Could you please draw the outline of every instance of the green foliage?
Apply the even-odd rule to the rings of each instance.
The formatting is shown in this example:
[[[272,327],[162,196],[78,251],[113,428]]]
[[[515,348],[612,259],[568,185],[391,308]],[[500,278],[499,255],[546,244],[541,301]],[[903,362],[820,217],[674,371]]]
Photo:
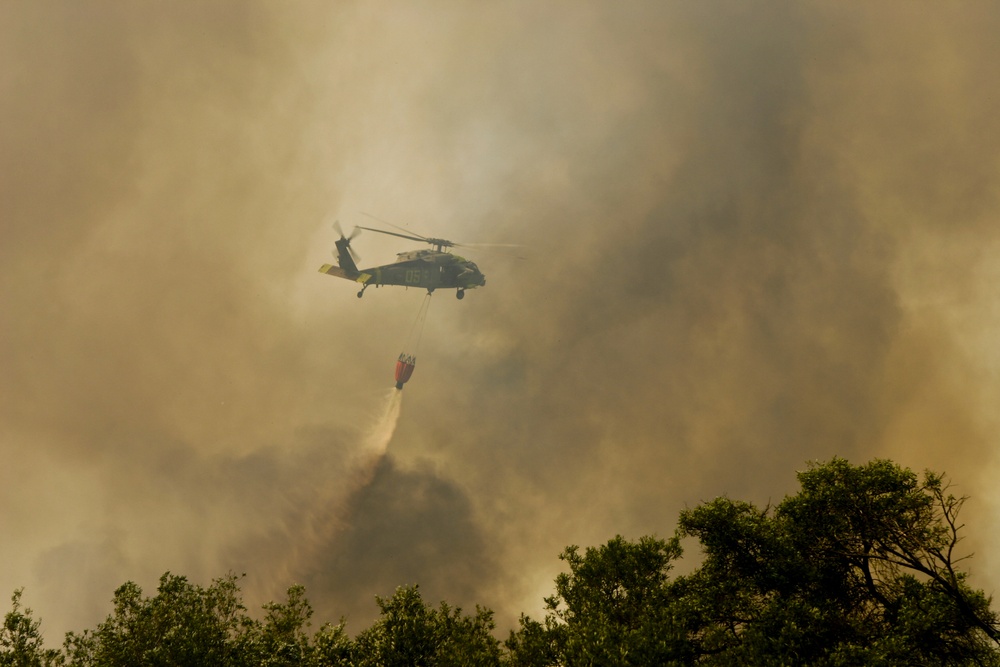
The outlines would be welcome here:
[[[544,626],[527,618],[522,618],[520,633],[513,633],[506,644],[513,664],[566,664],[635,665],[664,664],[687,657],[687,639],[671,608],[668,584],[668,573],[681,551],[678,538],[664,541],[647,536],[632,544],[619,535],[600,548],[588,548],[582,556],[576,546],[568,547],[560,557],[569,564],[570,572],[557,575],[555,595],[545,600],[550,613]]]
[[[68,634],[62,652],[44,648],[38,622],[20,605],[21,591],[15,591],[0,636],[0,667],[187,665],[353,666],[419,666],[732,665],[1000,665],[1000,628],[987,596],[969,585],[956,549],[960,541],[958,515],[965,499],[953,496],[941,475],[917,475],[886,460],[855,466],[836,458],[798,474],[801,490],[772,508],[721,497],[681,513],[676,536],[666,540],[646,536],[633,543],[619,536],[596,548],[568,547],[560,557],[569,569],[558,576],[541,622],[525,616],[503,645],[495,639],[492,612],[478,607],[472,616],[444,603],[428,607],[417,586],[401,587],[389,598],[377,598],[380,619],[351,639],[343,621],[308,634],[313,611],[301,586],[290,587],[285,601],[266,604],[260,621],[245,613],[236,576],[227,576],[204,588],[166,572],[152,598],[130,581],[115,591],[113,612],[93,630]],[[670,578],[685,536],[698,539],[703,557],[700,566],[684,576]]]
[[[341,621],[338,625],[326,624],[314,635],[312,654],[313,664],[328,666],[352,665],[353,643],[347,634],[345,621]]]
[[[45,649],[40,631],[40,622],[32,617],[32,611],[26,608],[22,609],[20,601],[23,590],[19,589],[12,594],[12,610],[5,615],[3,625],[0,629],[0,667],[38,667],[60,664],[61,656],[57,650]]]
[[[505,645],[507,652],[507,663],[513,667],[525,667],[559,665],[563,647],[565,641],[565,627],[554,622],[552,616],[548,617],[544,624],[522,614],[519,631],[512,631]]]
[[[548,613],[543,623],[525,617],[506,643],[510,665],[762,664],[767,665],[999,665],[997,619],[987,598],[967,585],[966,575],[957,569],[958,513],[964,500],[950,495],[941,476],[928,473],[922,478],[885,460],[856,467],[836,458],[799,474],[802,490],[771,509],[722,497],[681,513],[677,538],[665,542],[646,537],[634,544],[617,537],[598,549],[568,548],[562,556],[571,570],[556,577],[556,595],[546,600]],[[697,537],[703,552],[701,567],[672,581],[667,577],[673,561],[680,557],[680,537]]]
[[[698,610],[698,623],[692,630],[706,663],[774,661],[783,664],[925,664],[930,665],[997,664],[997,620],[983,594],[970,589],[956,566],[955,547],[959,541],[957,515],[964,499],[949,495],[941,477],[928,473],[921,482],[914,473],[883,460],[856,467],[838,458],[800,473],[801,493],[783,500],[772,512],[723,498],[680,514],[680,533],[699,538],[706,560],[697,572],[677,582],[674,592]]]
[[[296,585],[288,590],[288,600],[283,604],[272,602],[265,605],[266,615],[262,626],[254,626],[254,644],[260,665],[289,666],[308,664],[312,658],[313,649],[306,631],[313,611],[305,596],[304,586]]]
[[[113,601],[114,612],[93,631],[88,630],[81,634],[68,633],[65,648],[70,665],[101,665],[110,667],[140,665],[212,664],[222,666],[246,664],[252,648],[251,636],[252,622],[245,614],[234,575],[217,580],[207,589],[192,584],[184,577],[166,573],[161,577],[156,597],[144,598],[140,587],[130,581],[116,590]]]
[[[359,634],[355,643],[354,664],[360,666],[374,666],[483,667],[499,665],[501,657],[499,643],[492,635],[494,624],[491,611],[479,608],[474,616],[463,616],[460,608],[453,608],[442,602],[437,610],[426,606],[416,586],[399,588],[390,599],[377,598],[382,617],[370,628]]]
[[[262,623],[249,617],[242,603],[236,576],[232,575],[216,580],[207,588],[192,584],[184,577],[167,573],[162,576],[155,597],[143,597],[141,589],[130,581],[115,591],[113,613],[94,630],[67,634],[64,653],[70,665],[112,667],[118,666],[207,664],[226,666],[301,666],[346,664],[348,641],[341,626],[324,626],[312,641],[306,633],[312,613],[303,586],[292,586],[284,603],[268,603],[263,607],[266,613]]]

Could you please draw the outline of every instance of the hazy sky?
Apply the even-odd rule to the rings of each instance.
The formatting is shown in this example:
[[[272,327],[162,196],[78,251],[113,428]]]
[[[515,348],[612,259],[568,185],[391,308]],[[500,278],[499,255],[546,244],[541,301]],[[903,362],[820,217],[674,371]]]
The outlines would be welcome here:
[[[71,2],[23,1],[0,4],[0,594],[21,587],[53,644],[107,615],[114,588],[131,579],[150,592],[167,569],[203,584],[228,572],[247,573],[243,591],[251,608],[303,582],[322,622],[347,615],[350,630],[361,630],[378,614],[373,597],[419,582],[428,601],[493,607],[504,629],[523,611],[537,615],[567,545],[672,533],[678,510],[724,494],[764,504],[796,490],[795,473],[810,460],[890,458],[915,469],[946,471],[964,495],[974,584],[1000,590],[998,459],[1000,226],[1000,10],[995,3],[687,2]],[[393,365],[423,298],[419,290],[371,289],[358,301],[355,285],[318,273],[334,245],[333,223],[371,225],[362,212],[454,241],[523,243],[523,256],[463,250],[487,274],[487,286],[458,301],[450,291],[436,294],[387,455],[372,441],[392,383]],[[388,262],[412,243],[367,232],[353,242],[365,265]]]

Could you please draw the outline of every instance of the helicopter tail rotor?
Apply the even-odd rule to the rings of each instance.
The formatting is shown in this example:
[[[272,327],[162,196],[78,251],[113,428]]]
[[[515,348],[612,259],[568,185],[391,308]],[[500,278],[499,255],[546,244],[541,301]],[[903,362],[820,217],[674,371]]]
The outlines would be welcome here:
[[[340,237],[340,241],[337,242],[338,252],[341,247],[341,242],[356,264],[361,261],[361,257],[353,248],[350,243],[355,238],[361,233],[362,227],[355,226],[350,235],[346,237],[338,219],[333,223],[333,227]],[[338,256],[337,251],[333,255]]]

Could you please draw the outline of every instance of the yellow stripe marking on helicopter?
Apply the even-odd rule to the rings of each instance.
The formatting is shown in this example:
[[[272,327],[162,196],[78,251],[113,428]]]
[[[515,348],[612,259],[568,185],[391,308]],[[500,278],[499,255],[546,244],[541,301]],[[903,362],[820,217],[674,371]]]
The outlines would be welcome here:
[[[369,274],[361,272],[355,280],[358,282],[363,284],[368,282],[372,276]]]

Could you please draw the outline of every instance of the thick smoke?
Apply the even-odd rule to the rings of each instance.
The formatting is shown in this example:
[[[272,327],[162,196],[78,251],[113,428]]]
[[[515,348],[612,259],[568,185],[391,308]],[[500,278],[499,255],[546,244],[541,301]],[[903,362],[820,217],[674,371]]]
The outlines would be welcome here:
[[[565,545],[672,531],[678,509],[723,494],[767,503],[795,489],[794,472],[811,459],[891,457],[907,466],[947,471],[965,494],[974,583],[994,590],[992,530],[1000,500],[993,491],[996,383],[998,201],[1000,13],[991,3],[899,8],[802,1],[750,7],[732,3],[355,3],[330,9],[299,5],[33,2],[0,8],[0,188],[4,380],[0,385],[1,590],[24,586],[51,639],[100,619],[116,586],[130,578],[149,588],[166,569],[206,582],[231,570],[246,573],[247,602],[257,604],[302,581],[325,621],[346,615],[357,631],[375,615],[374,596],[417,582],[431,599],[497,608],[502,625],[541,606]],[[410,289],[370,289],[359,302],[352,285],[318,273],[336,238],[330,224],[371,224],[360,211],[454,241],[524,243],[518,255],[463,249],[487,274],[487,285],[462,301],[437,293],[422,340],[419,364],[387,456],[365,456],[364,435],[377,414],[422,295]],[[367,232],[353,241],[366,266],[386,262],[409,244]]]

